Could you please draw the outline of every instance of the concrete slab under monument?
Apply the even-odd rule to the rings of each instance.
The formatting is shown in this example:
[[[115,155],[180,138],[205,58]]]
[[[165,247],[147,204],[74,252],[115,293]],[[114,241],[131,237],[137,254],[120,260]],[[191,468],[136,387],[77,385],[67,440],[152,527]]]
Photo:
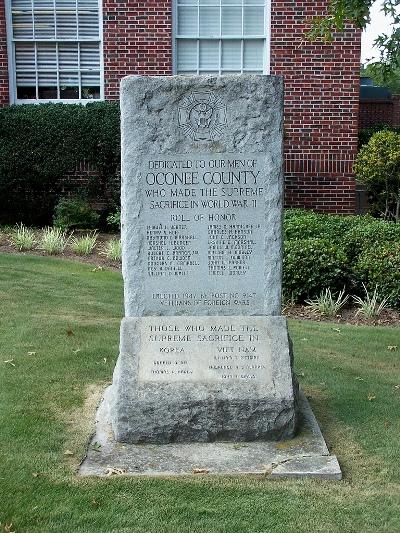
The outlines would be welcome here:
[[[343,477],[336,457],[330,454],[313,413],[303,393],[299,394],[299,431],[295,438],[277,442],[267,441],[245,442],[184,443],[174,444],[129,444],[116,442],[109,420],[109,401],[110,389],[107,390],[96,415],[96,431],[91,441],[87,456],[80,468],[80,476],[100,476],[104,477],[114,475],[139,476],[180,476],[206,474],[213,475],[256,475],[271,478],[289,478],[308,477],[324,479],[339,480]]]

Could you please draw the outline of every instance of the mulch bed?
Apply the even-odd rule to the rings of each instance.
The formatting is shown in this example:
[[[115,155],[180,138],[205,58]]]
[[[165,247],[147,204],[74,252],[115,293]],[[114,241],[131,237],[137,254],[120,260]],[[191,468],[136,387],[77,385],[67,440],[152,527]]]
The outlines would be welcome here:
[[[320,322],[327,322],[341,324],[361,325],[382,326],[400,326],[400,312],[393,309],[384,309],[379,317],[369,318],[364,318],[356,314],[357,312],[357,308],[345,308],[335,317],[326,317],[318,315],[306,306],[302,305],[287,306],[283,310],[283,314],[290,318]]]
[[[400,311],[389,309],[384,309],[379,317],[367,319],[357,315],[357,308],[344,308],[341,313],[335,317],[326,317],[318,315],[305,305],[295,305],[293,306],[288,306],[283,309],[283,314],[290,318],[302,320],[307,320],[319,322],[327,322],[341,324],[361,325],[384,326],[400,326]],[[80,256],[74,253],[67,247],[63,253],[53,257],[60,257],[92,265],[96,268],[107,268],[116,271],[121,271],[121,263],[108,260],[105,256],[100,253],[106,242],[113,238],[117,238],[116,234],[99,233],[97,243],[94,252],[88,256]],[[3,236],[0,242],[0,252],[9,253],[17,253],[41,256],[49,256],[40,250],[35,249],[28,252],[18,252],[14,247],[10,245],[7,239]]]
[[[34,249],[26,252],[20,252],[10,245],[6,236],[3,236],[0,242],[0,252],[9,253],[19,253],[29,255],[52,257],[58,257],[93,265],[98,268],[107,268],[116,271],[121,270],[121,263],[117,261],[112,261],[108,259],[103,255],[101,253],[105,243],[109,240],[118,238],[119,236],[115,234],[98,233],[97,243],[93,253],[87,256],[81,256],[76,254],[67,246],[63,253],[51,256],[48,254],[38,249]],[[76,231],[73,235],[78,236],[86,234],[88,232],[80,232]]]

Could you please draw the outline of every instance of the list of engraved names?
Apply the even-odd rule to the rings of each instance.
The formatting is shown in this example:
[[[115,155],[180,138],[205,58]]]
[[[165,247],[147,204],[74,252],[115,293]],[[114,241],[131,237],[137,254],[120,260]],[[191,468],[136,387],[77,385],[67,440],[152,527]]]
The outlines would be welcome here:
[[[228,380],[258,382],[265,382],[266,376],[270,374],[270,349],[268,336],[265,331],[265,325],[260,317],[219,317],[218,319],[206,317],[145,317],[141,323],[141,354],[147,354],[139,359],[139,376],[142,381],[224,381]]]
[[[228,299],[239,302],[256,297],[259,289],[258,276],[263,260],[263,241],[261,229],[264,221],[265,169],[264,157],[259,154],[237,155],[223,154],[191,155],[182,155],[145,158],[140,169],[140,177],[143,195],[143,212],[146,234],[145,248],[146,252],[145,265],[150,296],[161,306],[168,307],[174,299],[181,305],[183,301],[188,301],[187,307],[195,306],[201,300],[216,300],[215,295],[223,292],[237,296]],[[201,280],[203,288],[198,290]],[[165,292],[167,286],[173,290]],[[246,294],[242,289],[246,286]]]

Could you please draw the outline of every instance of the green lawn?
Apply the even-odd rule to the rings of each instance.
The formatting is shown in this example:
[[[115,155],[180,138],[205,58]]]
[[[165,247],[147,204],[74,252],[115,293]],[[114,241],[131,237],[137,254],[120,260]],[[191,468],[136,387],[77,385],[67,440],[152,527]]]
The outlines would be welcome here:
[[[123,532],[215,533],[286,532],[339,532],[400,531],[399,449],[400,333],[398,328],[355,327],[292,321],[290,326],[295,348],[296,368],[302,386],[306,390],[332,452],[337,454],[344,471],[343,482],[308,480],[287,481],[252,478],[226,478],[139,479],[120,477],[101,479],[82,479],[75,474],[93,426],[95,407],[102,389],[110,381],[118,350],[119,321],[122,314],[122,282],[119,274],[59,259],[1,254],[0,259],[0,522],[5,530],[30,533]],[[397,352],[386,347],[399,345]]]

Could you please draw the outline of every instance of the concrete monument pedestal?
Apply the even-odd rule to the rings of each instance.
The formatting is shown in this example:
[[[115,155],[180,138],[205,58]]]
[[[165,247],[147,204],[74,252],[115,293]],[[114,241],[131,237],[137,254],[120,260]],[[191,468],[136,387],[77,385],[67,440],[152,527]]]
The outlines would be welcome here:
[[[113,430],[118,441],[136,443],[207,442],[226,440],[236,441],[275,440],[292,437],[295,431],[296,421],[295,389],[291,369],[291,352],[285,317],[211,317],[183,317],[158,317],[124,318],[121,328],[121,350],[114,377],[110,402]],[[162,324],[167,325],[169,333],[158,332]],[[169,348],[160,360],[160,353],[166,343]],[[231,344],[233,349],[221,351],[219,347]],[[221,337],[230,338],[222,343],[214,339]],[[164,336],[180,338],[165,342]],[[157,327],[157,333],[151,332]]]
[[[298,432],[295,438],[278,442],[272,441],[196,443],[154,444],[129,444],[116,442],[109,420],[110,387],[106,393],[97,413],[96,432],[92,439],[87,456],[80,468],[80,476],[106,476],[115,475],[138,476],[158,476],[217,475],[258,475],[269,479],[309,477],[323,479],[340,480],[342,475],[336,456],[330,455],[320,430],[306,398],[300,392],[299,399],[299,421]]]

